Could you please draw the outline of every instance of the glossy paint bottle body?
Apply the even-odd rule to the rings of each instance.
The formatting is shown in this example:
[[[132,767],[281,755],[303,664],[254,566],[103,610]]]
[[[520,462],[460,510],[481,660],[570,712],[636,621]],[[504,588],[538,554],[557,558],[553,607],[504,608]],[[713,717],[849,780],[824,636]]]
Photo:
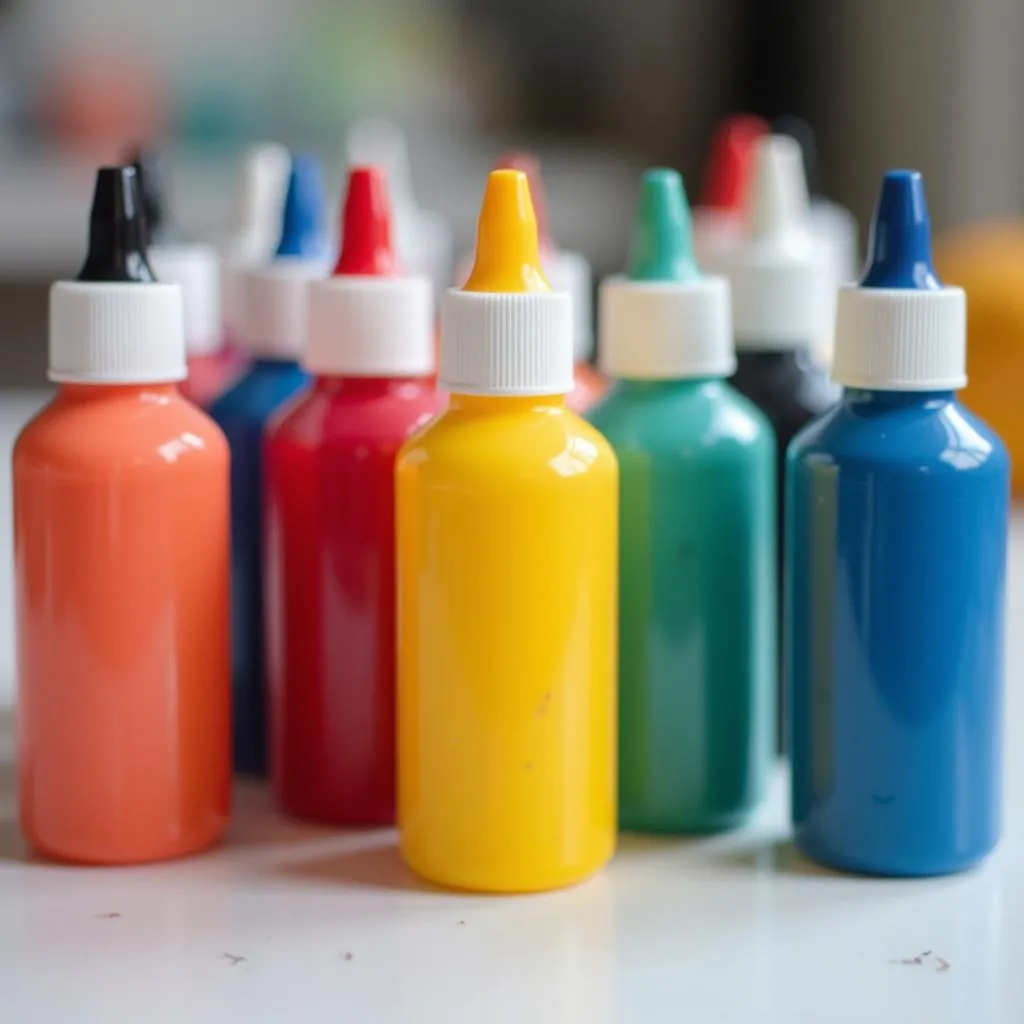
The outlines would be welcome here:
[[[48,856],[90,863],[133,863],[177,856],[202,848],[217,839],[227,824],[230,786],[230,722],[227,607],[228,449],[217,428],[168,384],[140,386],[66,385],[52,404],[24,429],[14,452],[16,599],[18,607],[19,727],[22,826],[30,845]]]
[[[395,752],[394,465],[400,445],[439,408],[443,400],[428,382],[414,379],[320,378],[306,397],[284,413],[267,438],[267,611],[272,720],[272,776],[277,802],[287,814],[334,824],[389,824],[395,817]]]
[[[620,571],[619,827],[643,831],[702,832],[737,827],[757,807],[766,792],[772,757],[775,666],[774,439],[762,414],[721,380],[620,381],[589,417],[614,447],[621,471]]]
[[[454,887],[504,891],[556,888],[585,878],[603,865],[614,848],[616,507],[618,474],[615,459],[603,438],[564,407],[561,397],[491,398],[452,395],[450,409],[404,447],[397,468],[399,563],[400,792],[403,854],[417,873]]]
[[[265,774],[267,763],[265,643],[263,597],[263,434],[271,414],[308,384],[309,377],[294,360],[256,359],[242,378],[211,405],[210,415],[224,432],[231,450],[231,561],[234,758],[236,771],[248,774]]]
[[[798,845],[816,859],[855,871],[905,875],[945,873],[968,866],[989,852],[999,837],[1003,609],[1008,505],[1008,459],[1000,441],[947,392],[912,394],[848,390],[840,406],[798,436],[789,456],[789,642],[793,711],[793,811]]]

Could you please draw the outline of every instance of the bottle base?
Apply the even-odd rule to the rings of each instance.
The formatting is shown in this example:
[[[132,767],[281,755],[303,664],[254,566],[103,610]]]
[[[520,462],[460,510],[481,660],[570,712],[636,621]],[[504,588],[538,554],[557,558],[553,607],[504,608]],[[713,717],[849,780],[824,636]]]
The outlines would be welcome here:
[[[601,872],[612,858],[614,851],[614,841],[607,854],[585,865],[578,865],[548,873],[519,874],[514,872],[454,872],[444,870],[420,860],[400,843],[401,855],[407,866],[419,877],[432,885],[454,891],[513,895],[545,892],[571,888],[584,883]]]
[[[752,811],[746,810],[736,813],[722,814],[707,818],[681,819],[662,819],[638,817],[623,817],[619,825],[620,831],[641,834],[695,836],[719,834],[736,830],[743,827],[751,819]]]
[[[212,833],[199,839],[167,846],[160,850],[140,850],[122,853],[91,851],[69,851],[36,839],[26,836],[26,842],[33,856],[58,864],[97,867],[133,866],[182,859],[205,852],[222,841],[227,825],[226,821]]]
[[[334,809],[330,808],[305,806],[278,798],[275,802],[280,813],[293,820],[304,823],[339,828],[378,828],[393,827],[396,822],[396,813],[393,807]]]
[[[930,858],[916,857],[893,858],[885,860],[845,854],[798,832],[794,839],[797,849],[805,856],[819,866],[842,873],[879,878],[921,878],[945,876],[966,872],[976,868],[994,851],[996,843],[970,856]]]

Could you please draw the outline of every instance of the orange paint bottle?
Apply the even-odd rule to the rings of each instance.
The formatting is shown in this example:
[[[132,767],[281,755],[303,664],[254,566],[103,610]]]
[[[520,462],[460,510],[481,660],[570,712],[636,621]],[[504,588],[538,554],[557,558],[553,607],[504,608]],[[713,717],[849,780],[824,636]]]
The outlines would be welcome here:
[[[77,280],[57,283],[51,292],[50,377],[61,385],[57,397],[20,434],[13,457],[21,825],[35,851],[58,859],[97,864],[135,863],[185,855],[217,840],[228,821],[230,781],[230,694],[228,648],[228,453],[226,441],[213,422],[179,395],[175,383],[186,375],[180,287],[156,282],[142,243],[136,176],[131,168],[103,168],[98,175],[91,222],[90,254]]]

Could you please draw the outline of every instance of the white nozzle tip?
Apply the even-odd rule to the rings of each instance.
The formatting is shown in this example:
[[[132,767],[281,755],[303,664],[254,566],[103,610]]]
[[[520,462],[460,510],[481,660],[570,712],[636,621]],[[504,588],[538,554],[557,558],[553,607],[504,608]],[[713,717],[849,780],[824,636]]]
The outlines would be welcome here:
[[[787,136],[771,134],[756,145],[754,157],[754,171],[747,200],[748,230],[751,236],[760,237],[797,233],[809,238],[808,218],[809,198],[801,150],[797,141]]]
[[[261,143],[251,147],[243,157],[238,174],[235,237],[239,248],[267,250],[251,253],[254,259],[268,258],[274,247],[279,226],[281,209],[290,169],[290,155],[285,147],[275,143]]]

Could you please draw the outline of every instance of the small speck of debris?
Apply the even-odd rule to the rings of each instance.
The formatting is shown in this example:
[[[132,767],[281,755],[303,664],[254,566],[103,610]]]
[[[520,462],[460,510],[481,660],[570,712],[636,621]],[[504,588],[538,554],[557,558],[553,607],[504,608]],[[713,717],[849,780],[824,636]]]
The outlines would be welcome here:
[[[229,960],[232,967],[235,966],[239,963],[247,960],[246,956],[237,956],[225,951],[222,953],[221,958]]]
[[[464,925],[466,924],[465,920],[461,920],[461,918],[458,922],[459,925]]]
[[[903,965],[923,966],[925,959],[932,956],[932,950],[927,950],[914,957],[910,958],[895,959],[889,962],[894,964]],[[951,966],[949,962],[942,957],[936,954],[934,958],[936,965],[936,973],[941,973],[949,970]]]
[[[121,912],[108,912],[95,915],[97,919],[118,919],[123,916]]]
[[[895,801],[895,795],[891,794],[886,794],[872,793],[872,798],[874,803],[881,806],[891,806]]]
[[[526,762],[524,766],[526,771],[533,771],[534,767],[533,762]]]
[[[343,954],[343,958],[346,962],[354,960],[354,953],[348,951]]]

